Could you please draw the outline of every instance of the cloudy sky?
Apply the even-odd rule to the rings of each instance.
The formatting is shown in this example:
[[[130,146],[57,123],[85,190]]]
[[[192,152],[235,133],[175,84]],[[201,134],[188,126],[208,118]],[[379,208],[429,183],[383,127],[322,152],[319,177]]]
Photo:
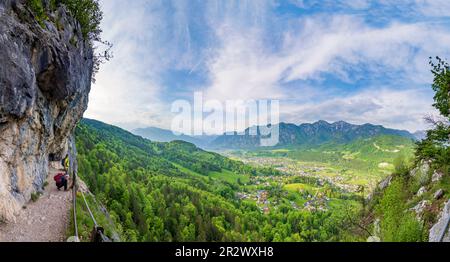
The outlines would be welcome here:
[[[276,99],[280,99],[281,121],[295,123],[312,122],[318,120],[336,121],[343,120],[356,124],[371,123],[413,131],[427,128],[422,117],[433,113],[432,105],[431,75],[427,57],[433,56],[450,57],[450,0],[378,0],[284,0],[132,0],[102,0],[105,17],[103,24],[104,38],[114,43],[114,59],[103,66],[91,91],[89,108],[85,116],[130,129],[149,126],[169,128],[174,115],[170,111],[172,103],[178,99],[192,100],[194,92],[202,91],[207,99]]]

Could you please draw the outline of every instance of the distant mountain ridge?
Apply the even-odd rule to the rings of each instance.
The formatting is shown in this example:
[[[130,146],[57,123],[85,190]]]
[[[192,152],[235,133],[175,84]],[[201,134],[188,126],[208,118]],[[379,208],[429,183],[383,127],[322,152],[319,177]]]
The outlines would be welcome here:
[[[282,123],[278,124],[280,137],[277,147],[316,146],[331,142],[336,143],[348,143],[361,138],[369,138],[381,135],[390,135],[408,138],[415,140],[420,140],[420,133],[413,134],[405,130],[401,130],[386,128],[380,125],[367,124],[361,125],[357,125],[342,121],[331,123],[322,120],[314,123],[304,123],[299,125],[288,123]],[[261,136],[258,127],[258,135],[249,135],[250,128],[246,129],[245,135],[238,135],[235,131],[234,135],[208,136],[192,136],[184,135],[176,136],[172,131],[154,127],[149,127],[132,130],[134,134],[141,136],[152,141],[163,142],[168,142],[180,140],[194,144],[199,147],[207,149],[249,149],[259,147]]]
[[[283,123],[279,123],[279,144],[275,147],[310,146],[316,146],[331,142],[338,143],[347,143],[362,138],[369,138],[381,135],[391,135],[409,138],[413,140],[417,140],[415,136],[409,132],[404,130],[399,130],[386,128],[380,125],[367,124],[361,125],[356,125],[341,121],[330,123],[322,120],[311,124],[307,123],[298,125]],[[250,129],[246,129],[245,135],[223,135],[218,137],[209,144],[210,148],[223,149],[246,149],[259,147],[261,137],[260,132],[255,136],[249,135]]]
[[[145,128],[141,128],[133,130],[132,133],[155,142],[162,142],[183,141],[188,142],[193,144],[199,147],[207,147],[210,142],[214,140],[218,136],[201,136],[175,135],[172,131],[155,127],[149,127]]]

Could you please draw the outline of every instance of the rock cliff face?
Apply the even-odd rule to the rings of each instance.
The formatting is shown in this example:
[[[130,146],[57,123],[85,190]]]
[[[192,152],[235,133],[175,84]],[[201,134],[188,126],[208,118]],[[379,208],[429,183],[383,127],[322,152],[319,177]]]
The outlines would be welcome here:
[[[30,199],[32,193],[41,190],[48,173],[49,158],[60,158],[68,152],[75,159],[72,135],[74,129],[87,107],[93,66],[93,52],[90,42],[83,39],[79,25],[62,6],[49,15],[49,21],[38,23],[29,9],[24,5],[24,1],[14,0],[0,0],[0,220],[14,220],[17,210]]]

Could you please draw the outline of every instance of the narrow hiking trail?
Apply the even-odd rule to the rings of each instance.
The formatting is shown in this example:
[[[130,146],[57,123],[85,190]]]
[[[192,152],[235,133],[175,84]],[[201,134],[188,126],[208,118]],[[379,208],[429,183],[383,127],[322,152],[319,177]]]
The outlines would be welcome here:
[[[45,188],[44,192],[35,203],[31,201],[22,209],[17,217],[16,222],[12,222],[7,224],[0,224],[0,242],[62,242],[66,241],[66,232],[71,218],[69,214],[71,206],[71,191],[65,192],[63,188],[59,192],[55,185],[53,178],[60,171],[51,167],[47,180],[48,184]]]

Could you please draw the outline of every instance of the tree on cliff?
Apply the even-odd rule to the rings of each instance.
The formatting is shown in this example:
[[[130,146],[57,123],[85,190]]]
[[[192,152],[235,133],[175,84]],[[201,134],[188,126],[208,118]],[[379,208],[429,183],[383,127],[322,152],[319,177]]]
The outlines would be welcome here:
[[[102,40],[101,36],[102,30],[100,25],[103,18],[103,13],[100,7],[99,0],[27,0],[27,6],[31,9],[39,23],[44,27],[44,21],[50,19],[48,14],[54,11],[63,4],[70,13],[79,23],[81,28],[81,32],[84,38],[98,49],[99,45],[95,45],[94,42],[99,44],[104,47],[101,52],[96,53],[94,57],[94,64],[92,81],[95,82],[95,74],[99,71],[100,65],[106,61],[109,61],[112,57],[111,48],[112,50],[112,45],[109,41]]]
[[[427,120],[434,125],[433,129],[428,131],[426,139],[418,143],[417,154],[417,160],[428,159],[434,160],[435,164],[446,172],[450,172],[450,68],[449,63],[437,56],[435,60],[430,57],[430,65],[433,67],[432,72],[434,76],[434,79],[432,87],[435,92],[434,101],[436,102],[432,105],[441,113],[441,119],[436,120],[430,116]]]
[[[48,13],[55,10],[61,5],[65,5],[75,19],[80,23],[82,32],[85,38],[90,40],[101,41],[100,35],[102,31],[100,25],[103,15],[98,0],[27,0],[27,5],[34,13],[38,22],[42,24],[43,21],[49,19]]]

